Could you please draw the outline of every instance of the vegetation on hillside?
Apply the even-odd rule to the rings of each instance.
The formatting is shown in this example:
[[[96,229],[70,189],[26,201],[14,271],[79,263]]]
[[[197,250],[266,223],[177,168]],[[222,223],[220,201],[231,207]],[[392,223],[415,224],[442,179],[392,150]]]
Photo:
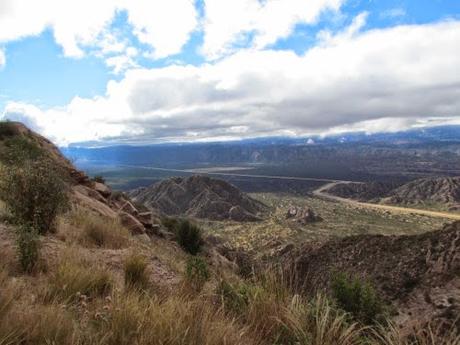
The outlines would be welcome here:
[[[200,228],[188,221],[165,221],[174,231],[178,245],[163,238],[135,238],[118,223],[84,209],[63,213],[68,203],[66,181],[48,158],[37,160],[30,157],[20,162],[3,161],[0,183],[0,198],[4,201],[14,220],[12,224],[1,224],[0,301],[0,345],[40,345],[44,344],[75,345],[92,344],[97,345],[275,345],[459,345],[460,337],[455,329],[415,328],[410,335],[404,334],[386,318],[380,296],[368,283],[339,274],[332,283],[332,294],[300,294],[281,269],[270,268],[258,271],[243,278],[237,275],[232,264],[204,246]],[[40,258],[47,267],[34,277],[14,269],[18,262],[24,272],[32,272]],[[0,125],[0,139],[11,140],[11,127]],[[14,245],[18,251],[12,255],[7,249]],[[156,282],[165,284],[164,288],[156,288]]]

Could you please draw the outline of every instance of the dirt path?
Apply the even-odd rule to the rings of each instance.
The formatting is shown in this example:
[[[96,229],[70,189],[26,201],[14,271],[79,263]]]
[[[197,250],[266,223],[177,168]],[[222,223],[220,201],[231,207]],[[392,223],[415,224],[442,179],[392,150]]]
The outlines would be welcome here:
[[[366,202],[361,202],[332,195],[325,191],[337,184],[342,183],[351,183],[347,181],[336,181],[324,185],[312,192],[314,196],[334,201],[339,202],[347,203],[359,207],[364,207],[383,210],[395,213],[415,214],[433,217],[444,218],[454,220],[460,220],[460,214],[451,213],[412,208],[379,204],[368,203]]]

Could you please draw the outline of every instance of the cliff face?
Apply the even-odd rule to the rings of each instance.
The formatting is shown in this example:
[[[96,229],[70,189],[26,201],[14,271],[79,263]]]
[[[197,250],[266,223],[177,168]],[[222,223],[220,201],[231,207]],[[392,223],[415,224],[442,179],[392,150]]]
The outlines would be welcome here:
[[[149,187],[137,189],[133,191],[129,194],[136,202],[141,203],[151,208],[157,209],[168,215],[184,215],[192,217],[216,220],[255,221],[259,219],[267,209],[266,206],[243,193],[234,186],[224,181],[202,176],[192,176],[187,178],[178,177],[159,182]]]

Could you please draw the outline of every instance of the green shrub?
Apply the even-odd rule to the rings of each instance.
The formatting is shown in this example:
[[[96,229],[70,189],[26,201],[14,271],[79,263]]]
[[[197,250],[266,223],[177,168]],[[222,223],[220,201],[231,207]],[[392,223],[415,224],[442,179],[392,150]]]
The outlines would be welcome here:
[[[105,182],[106,182],[104,177],[100,175],[95,175],[97,176],[94,176],[93,180],[96,182],[105,184]]]
[[[355,277],[350,277],[344,273],[337,273],[333,275],[332,284],[332,289],[333,295],[339,307],[351,315],[353,319],[365,324],[372,324],[378,321],[384,315],[384,305],[373,286],[368,282],[363,282],[359,279]]]
[[[14,124],[8,121],[0,121],[0,140],[4,140],[5,139],[16,135],[17,133]]]
[[[187,260],[186,271],[186,279],[189,284],[195,291],[199,291],[203,288],[204,284],[208,281],[210,277],[210,273],[208,269],[207,263],[200,257],[191,257]]]
[[[126,260],[124,264],[124,275],[125,287],[130,288],[145,289],[149,283],[147,272],[147,263],[144,257],[137,255],[130,255]]]
[[[196,255],[200,250],[203,242],[202,238],[201,229],[187,220],[183,220],[177,225],[176,236],[177,240],[179,244],[184,250],[193,255]]]
[[[36,268],[39,258],[40,245],[37,231],[33,228],[27,225],[21,225],[17,231],[17,248],[19,257],[19,261],[21,268],[24,272],[30,273]]]
[[[173,217],[162,217],[161,220],[162,225],[166,228],[171,232],[176,233],[178,225],[179,225],[179,221],[177,218]]]
[[[55,223],[57,215],[67,209],[68,205],[68,199],[67,186],[60,172],[53,163],[45,159],[38,161],[26,161],[20,166],[11,166],[3,167],[1,172],[0,187],[0,197],[5,203],[8,209],[17,223],[21,225],[25,224],[37,230],[39,234],[44,234],[55,229]]]
[[[231,284],[222,279],[216,289],[216,293],[221,299],[222,303],[226,310],[234,313],[238,315],[240,314],[248,307],[250,295],[250,287],[244,283],[237,285]]]
[[[20,136],[15,134],[14,136],[10,136],[3,140],[3,144],[0,150],[0,161],[7,165],[22,165],[25,161],[30,160],[36,161],[37,160],[42,159],[45,155],[44,151],[39,147],[35,141],[26,137]]]

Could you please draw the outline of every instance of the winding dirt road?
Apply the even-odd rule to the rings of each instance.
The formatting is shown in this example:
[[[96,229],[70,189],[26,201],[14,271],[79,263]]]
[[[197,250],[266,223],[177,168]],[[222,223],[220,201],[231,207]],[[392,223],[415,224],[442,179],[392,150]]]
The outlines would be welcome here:
[[[453,220],[460,220],[460,214],[458,214],[447,212],[443,212],[420,209],[396,206],[380,204],[376,204],[356,201],[357,200],[348,199],[332,195],[326,192],[330,188],[337,184],[344,183],[351,183],[348,181],[336,181],[324,185],[314,191],[313,190],[313,195],[317,197],[333,201],[339,202],[346,203],[359,207],[364,207],[383,210],[395,213],[415,214],[433,217],[450,219]]]

